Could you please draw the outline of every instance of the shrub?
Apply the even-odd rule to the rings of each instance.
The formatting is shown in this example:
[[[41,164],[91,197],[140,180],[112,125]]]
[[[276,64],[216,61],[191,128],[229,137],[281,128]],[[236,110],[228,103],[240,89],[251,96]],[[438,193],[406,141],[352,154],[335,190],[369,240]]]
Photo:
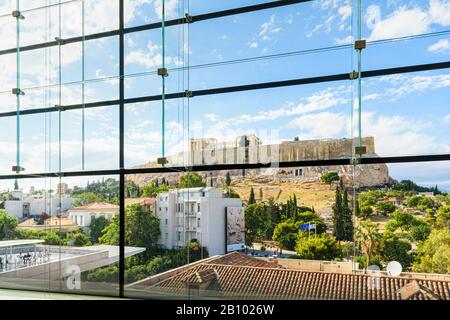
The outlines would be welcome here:
[[[339,181],[339,176],[337,172],[330,171],[332,172],[328,172],[322,175],[320,179],[321,181],[321,182],[325,183],[330,184],[334,181]]]

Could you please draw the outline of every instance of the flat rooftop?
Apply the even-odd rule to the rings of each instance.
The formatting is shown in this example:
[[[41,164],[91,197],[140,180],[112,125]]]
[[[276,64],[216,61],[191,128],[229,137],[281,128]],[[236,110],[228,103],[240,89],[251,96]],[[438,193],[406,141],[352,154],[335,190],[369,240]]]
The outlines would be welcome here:
[[[46,242],[44,241],[46,240],[35,240],[28,239],[24,240],[16,240],[0,241],[0,248],[5,248],[21,246],[34,245],[35,245]]]

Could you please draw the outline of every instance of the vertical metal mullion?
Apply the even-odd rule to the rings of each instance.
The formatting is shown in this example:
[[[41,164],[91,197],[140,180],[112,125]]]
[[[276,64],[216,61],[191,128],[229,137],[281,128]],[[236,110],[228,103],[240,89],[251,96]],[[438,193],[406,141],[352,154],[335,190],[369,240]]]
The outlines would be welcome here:
[[[119,63],[120,73],[119,77],[120,81],[119,106],[119,129],[120,133],[119,160],[120,171],[119,186],[119,296],[124,297],[125,266],[125,198],[124,200],[125,192],[124,158],[124,0],[119,0]]]

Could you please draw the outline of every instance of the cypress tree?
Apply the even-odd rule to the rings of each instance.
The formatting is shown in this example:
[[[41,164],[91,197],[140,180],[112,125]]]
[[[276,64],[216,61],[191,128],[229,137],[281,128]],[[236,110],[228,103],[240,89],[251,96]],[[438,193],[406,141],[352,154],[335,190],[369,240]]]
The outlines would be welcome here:
[[[346,189],[344,189],[342,205],[342,211],[341,209],[343,227],[342,228],[343,232],[341,241],[342,240],[351,241],[353,240],[353,226],[352,211],[348,203],[348,193]]]
[[[231,179],[230,174],[228,171],[226,174],[226,180],[225,182],[227,186],[230,186],[231,184]]]
[[[256,202],[254,192],[254,190],[255,189],[251,188],[250,194],[248,202],[249,205],[257,203]]]

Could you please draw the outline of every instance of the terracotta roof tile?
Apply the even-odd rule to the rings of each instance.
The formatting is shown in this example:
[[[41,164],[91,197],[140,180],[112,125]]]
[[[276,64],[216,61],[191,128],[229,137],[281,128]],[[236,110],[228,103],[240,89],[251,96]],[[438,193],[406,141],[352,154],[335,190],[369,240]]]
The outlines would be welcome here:
[[[202,296],[218,296],[227,298],[244,299],[328,299],[401,300],[398,290],[412,281],[416,281],[421,285],[432,291],[442,299],[450,300],[450,281],[425,280],[400,277],[393,278],[383,275],[379,277],[379,288],[369,288],[368,283],[373,280],[373,276],[366,274],[350,274],[306,271],[275,268],[268,262],[238,253],[232,253],[194,266],[177,274],[150,287],[149,290],[155,290],[177,295],[186,295],[187,284],[191,281],[196,282],[197,275],[214,269],[218,276],[210,282],[207,290],[200,291]],[[411,298],[422,300],[431,298],[419,291]]]
[[[119,206],[113,204],[102,202],[94,202],[96,203],[91,203],[86,205],[72,208],[67,211],[76,211],[95,210],[119,210]]]

